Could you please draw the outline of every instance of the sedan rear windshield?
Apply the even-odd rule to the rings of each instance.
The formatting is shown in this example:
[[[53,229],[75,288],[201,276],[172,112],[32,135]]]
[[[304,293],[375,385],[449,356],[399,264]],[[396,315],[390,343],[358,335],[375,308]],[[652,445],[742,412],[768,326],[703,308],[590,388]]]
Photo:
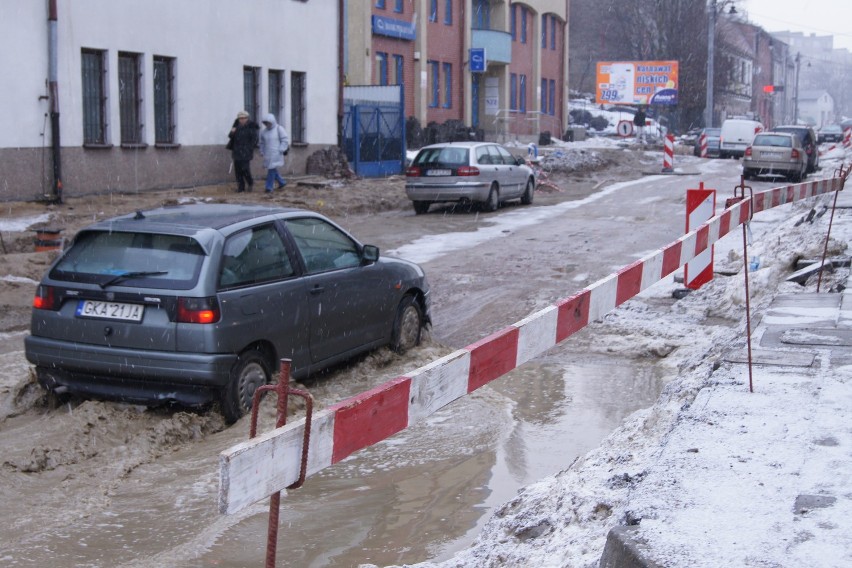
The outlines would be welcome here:
[[[753,146],[763,146],[786,147],[792,147],[792,138],[788,136],[757,135],[754,140]]]
[[[147,233],[88,231],[79,234],[51,272],[50,277],[54,279],[80,283],[95,283],[105,288],[115,286],[184,290],[194,287],[204,258],[204,251],[194,239],[185,236]]]
[[[423,167],[437,167],[454,168],[469,165],[469,149],[457,147],[444,147],[442,148],[427,148],[422,150],[415,158],[413,165]]]

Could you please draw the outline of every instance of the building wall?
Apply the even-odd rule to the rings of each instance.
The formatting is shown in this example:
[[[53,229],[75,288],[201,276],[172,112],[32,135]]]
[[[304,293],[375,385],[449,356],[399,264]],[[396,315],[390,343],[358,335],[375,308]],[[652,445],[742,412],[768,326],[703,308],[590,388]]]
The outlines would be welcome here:
[[[221,0],[148,0],[142,4],[103,0],[57,1],[57,81],[64,195],[113,191],[136,191],[229,181],[230,154],[224,149],[228,131],[238,110],[243,108],[243,65],[261,69],[261,110],[267,109],[267,70],[285,71],[284,122],[289,129],[291,72],[306,72],[306,144],[290,151],[288,171],[301,172],[310,149],[337,143],[337,4],[333,2],[282,2],[275,0],[248,0],[238,3]],[[48,3],[25,0],[4,0],[0,22],[0,51],[19,55],[2,59],[3,76],[16,78],[16,89],[0,89],[0,108],[12,109],[12,127],[0,130],[0,200],[42,198],[52,168],[46,82],[48,73]],[[106,146],[98,148],[83,148],[82,48],[106,52]],[[141,64],[141,144],[122,148],[120,134],[118,52],[139,53]],[[175,58],[175,145],[157,148],[154,143],[153,56]],[[258,175],[261,171],[260,159],[252,161]]]

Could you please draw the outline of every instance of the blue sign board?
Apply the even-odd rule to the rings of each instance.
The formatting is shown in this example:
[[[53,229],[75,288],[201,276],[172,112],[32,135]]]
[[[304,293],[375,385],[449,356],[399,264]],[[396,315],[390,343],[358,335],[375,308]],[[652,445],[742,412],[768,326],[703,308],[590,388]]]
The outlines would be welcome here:
[[[405,40],[414,40],[416,37],[414,22],[399,20],[381,16],[372,15],[372,31],[374,35],[382,35]]]
[[[486,63],[485,48],[470,48],[469,53],[469,63],[471,72],[486,72]]]

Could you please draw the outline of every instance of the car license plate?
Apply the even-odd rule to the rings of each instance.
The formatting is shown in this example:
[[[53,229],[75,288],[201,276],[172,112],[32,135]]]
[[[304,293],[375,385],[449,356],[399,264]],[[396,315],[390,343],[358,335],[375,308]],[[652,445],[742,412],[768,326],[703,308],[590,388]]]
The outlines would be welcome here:
[[[81,300],[78,304],[76,311],[76,316],[81,317],[110,319],[114,320],[131,321],[140,322],[142,319],[144,309],[143,305],[112,302],[107,302],[87,300]]]
[[[775,159],[780,159],[783,155],[779,152],[773,152],[769,151],[769,152],[766,151],[762,153],[762,157],[764,158]]]
[[[431,169],[426,172],[426,176],[450,176],[453,172],[449,169]]]

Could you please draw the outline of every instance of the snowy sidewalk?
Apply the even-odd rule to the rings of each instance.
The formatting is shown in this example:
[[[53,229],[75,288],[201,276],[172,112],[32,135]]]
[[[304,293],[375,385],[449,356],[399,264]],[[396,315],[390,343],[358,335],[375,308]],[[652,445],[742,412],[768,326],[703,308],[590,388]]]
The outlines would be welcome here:
[[[727,353],[688,409],[683,409],[654,462],[629,498],[629,510],[641,523],[612,532],[601,566],[781,566],[836,567],[852,565],[852,313],[852,294],[802,294],[776,296],[752,335],[754,393],[749,392],[749,378],[744,349]],[[635,550],[637,564],[629,563]]]

